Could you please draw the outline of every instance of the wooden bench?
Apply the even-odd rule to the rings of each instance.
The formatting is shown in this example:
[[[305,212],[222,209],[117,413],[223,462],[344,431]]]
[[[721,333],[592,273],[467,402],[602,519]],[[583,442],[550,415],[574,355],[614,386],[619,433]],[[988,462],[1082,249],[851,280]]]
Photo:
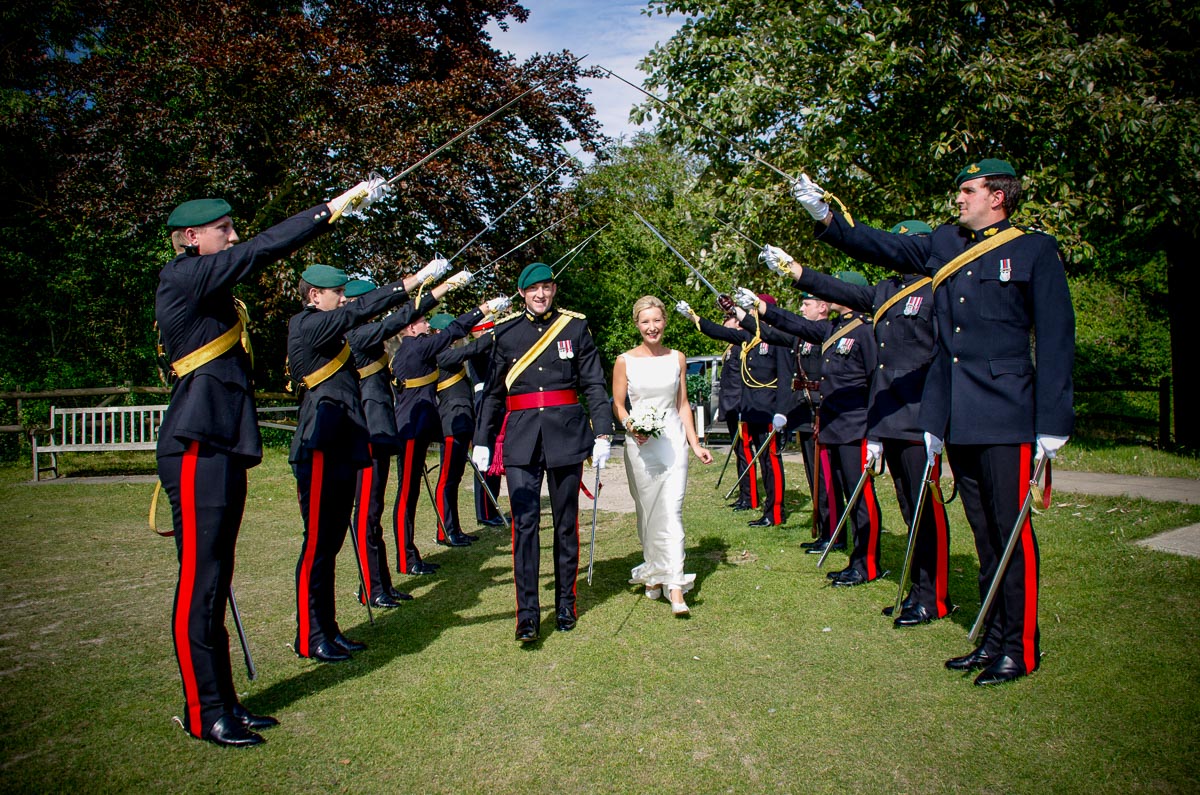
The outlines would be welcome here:
[[[70,452],[133,451],[153,450],[157,447],[158,433],[168,405],[156,405],[108,407],[71,408],[50,407],[50,428],[30,431],[34,480],[40,480],[40,472],[51,471],[58,477],[57,454]],[[257,408],[260,426],[295,431],[296,423],[285,415],[297,413],[298,407],[293,405],[277,407],[263,406]],[[50,466],[41,468],[39,458],[43,455],[50,455]]]
[[[50,407],[50,428],[30,433],[34,481],[39,480],[41,471],[52,471],[57,478],[57,454],[70,452],[133,451],[154,450],[167,405],[73,408]],[[39,458],[43,455],[50,455],[50,467],[40,467]]]

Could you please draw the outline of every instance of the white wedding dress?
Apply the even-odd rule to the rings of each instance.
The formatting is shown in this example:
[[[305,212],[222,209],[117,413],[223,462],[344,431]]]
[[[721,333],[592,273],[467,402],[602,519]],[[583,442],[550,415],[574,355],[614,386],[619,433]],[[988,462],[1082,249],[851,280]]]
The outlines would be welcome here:
[[[677,353],[673,351],[657,357],[639,357],[623,354],[628,382],[628,396],[632,408],[646,401],[665,412],[665,427],[661,434],[639,446],[631,434],[626,435],[624,458],[628,483],[636,508],[639,538],[643,546],[644,562],[633,569],[630,582],[642,584],[648,588],[663,587],[664,593],[671,588],[679,588],[685,593],[692,588],[695,574],[684,574],[684,532],[681,515],[686,486],[690,450],[682,422],[676,406],[681,375]]]

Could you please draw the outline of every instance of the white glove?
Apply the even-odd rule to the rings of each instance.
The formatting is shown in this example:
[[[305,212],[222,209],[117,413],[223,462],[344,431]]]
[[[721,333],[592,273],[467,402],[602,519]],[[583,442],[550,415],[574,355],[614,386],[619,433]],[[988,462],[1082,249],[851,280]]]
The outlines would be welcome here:
[[[793,183],[791,191],[793,195],[816,221],[820,222],[825,220],[830,211],[829,205],[824,199],[825,191],[810,180],[806,174],[802,173],[798,179]]]
[[[611,456],[611,445],[609,439],[598,438],[595,439],[592,453],[593,465],[597,468],[601,469],[605,467]]]
[[[473,277],[468,271],[464,269],[447,279],[445,283],[451,291],[463,287],[470,283]]]
[[[780,248],[770,245],[765,245],[759,255],[759,260],[765,264],[771,271],[788,276],[788,266],[795,260],[787,252]]]
[[[944,444],[943,440],[928,432],[924,432],[924,439],[927,457],[927,463],[932,466],[936,463],[936,457],[943,452]]]
[[[675,308],[677,312],[690,320],[694,318],[695,314],[687,301],[679,300],[676,305]]]
[[[744,287],[739,287],[735,289],[733,297],[736,303],[745,310],[757,309],[759,302],[759,298],[756,294]]]
[[[867,466],[872,467],[881,459],[883,451],[882,442],[869,440],[868,439],[866,448],[867,452]]]
[[[502,295],[488,301],[487,306],[490,313],[494,314],[498,314],[507,310],[511,307],[512,301],[510,297],[506,295]]]
[[[368,179],[359,183],[349,190],[335,198],[331,203],[336,208],[342,209],[343,213],[359,216],[362,211],[368,208],[371,204],[384,198],[392,191],[382,176],[372,173]]]
[[[485,474],[490,464],[491,452],[487,446],[479,445],[475,445],[472,450],[471,457],[472,462],[476,469]]]
[[[782,432],[787,424],[787,418],[784,414],[775,413],[772,419],[772,427],[777,432]]]
[[[428,280],[436,281],[440,279],[451,270],[451,264],[448,260],[439,257],[433,259],[425,266],[418,271],[415,276],[419,281],[423,283]]]
[[[1056,457],[1057,451],[1063,447],[1067,442],[1070,437],[1060,436],[1043,435],[1039,434],[1036,438],[1038,448],[1037,457],[1045,456],[1052,460]]]

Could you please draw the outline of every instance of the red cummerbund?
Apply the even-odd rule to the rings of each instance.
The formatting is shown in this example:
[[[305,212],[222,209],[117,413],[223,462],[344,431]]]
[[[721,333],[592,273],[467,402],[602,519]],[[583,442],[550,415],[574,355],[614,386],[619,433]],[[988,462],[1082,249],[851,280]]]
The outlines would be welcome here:
[[[578,395],[574,390],[566,389],[541,392],[537,392],[508,396],[506,404],[508,411],[512,411],[555,406],[578,404]]]

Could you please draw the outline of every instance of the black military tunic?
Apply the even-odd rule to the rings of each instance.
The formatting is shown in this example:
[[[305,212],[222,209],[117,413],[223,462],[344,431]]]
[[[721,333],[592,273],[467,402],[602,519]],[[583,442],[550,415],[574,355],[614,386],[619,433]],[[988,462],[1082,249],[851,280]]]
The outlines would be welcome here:
[[[822,345],[821,399],[817,455],[821,456],[818,467],[825,480],[818,488],[820,499],[817,509],[824,514],[818,524],[823,528],[836,527],[846,502],[865,469],[867,418],[871,379],[876,366],[875,347],[869,318],[848,311],[833,321],[813,321],[769,305],[762,320],[808,342]],[[873,483],[868,479],[851,518],[854,524],[853,547],[847,571],[852,569],[868,582],[880,577],[880,513]]]
[[[973,259],[951,274],[938,274],[949,261],[1012,227],[1007,220],[978,231],[944,224],[927,237],[894,235],[858,224],[852,228],[834,212],[829,228],[819,228],[821,238],[854,257],[933,278],[938,350],[928,374],[918,422],[921,428],[944,440],[980,558],[980,598],[991,583],[1014,526],[1032,474],[1036,435],[1070,436],[1073,424],[1074,315],[1064,269],[1054,237],[1029,231]],[[1020,537],[1004,579],[1002,592],[989,616],[982,648],[990,656],[1006,655],[1022,666],[1024,674],[1036,669],[1040,655],[1037,610],[1039,579],[1038,547],[1030,519],[1019,528]],[[1037,333],[1037,360],[1034,364],[1031,333]]]
[[[288,360],[291,376],[299,383],[347,351],[347,359],[334,373],[311,388],[301,388],[298,423],[289,455],[298,484],[298,496],[305,529],[296,572],[298,626],[295,650],[300,657],[311,657],[318,646],[334,640],[340,633],[335,617],[334,580],[336,556],[341,549],[351,517],[358,470],[371,464],[369,433],[364,415],[357,371],[348,355],[347,332],[383,311],[409,300],[401,280],[362,295],[358,300],[325,312],[310,305],[289,321]]]
[[[592,453],[595,437],[613,433],[611,402],[606,390],[604,370],[584,316],[554,308],[538,317],[522,311],[497,324],[489,374],[473,443],[484,446],[499,435],[493,457],[502,460],[508,482],[513,524],[513,549],[518,623],[528,621],[541,625],[538,588],[539,558],[540,495],[543,478],[548,480],[554,526],[555,611],[574,616],[578,562],[578,497],[583,461]],[[557,319],[564,314],[570,318],[551,343],[508,385],[505,380],[511,368],[534,347]],[[586,412],[579,398],[587,400]]]
[[[804,462],[806,478],[813,501],[813,538],[828,539],[833,528],[821,525],[822,512],[816,510],[819,496],[814,477],[820,474],[817,466],[816,447],[817,428],[816,420],[820,405],[820,378],[823,368],[823,358],[819,344],[798,339],[794,351],[796,364],[793,391],[796,406],[788,413],[789,428],[795,430]]]
[[[384,343],[419,316],[426,314],[436,306],[437,300],[427,294],[422,296],[420,308],[414,308],[411,302],[395,310],[383,320],[351,329],[346,336],[351,348],[353,363],[360,376],[359,386],[366,425],[369,434],[371,465],[358,471],[353,524],[360,570],[363,574],[365,589],[360,598],[364,601],[391,594],[392,588],[381,524],[391,460],[401,445],[395,422],[394,396]]]
[[[455,341],[467,335],[471,327],[483,317],[478,308],[456,318],[447,328],[436,334],[404,337],[391,362],[392,374],[397,391],[396,406],[396,422],[401,444],[397,459],[398,490],[393,519],[398,553],[397,570],[402,573],[410,573],[421,568],[422,560],[415,542],[415,517],[425,472],[426,456],[430,443],[441,440],[441,421],[436,402],[438,371],[436,357]],[[440,517],[437,533],[441,535]]]
[[[233,574],[234,552],[246,497],[246,470],[261,461],[262,450],[253,398],[249,355],[238,345],[173,383],[170,404],[159,432],[157,451],[158,474],[171,503],[180,572],[173,605],[172,636],[185,694],[184,728],[195,737],[206,737],[213,724],[238,704],[232,678],[225,614]],[[283,258],[328,229],[329,210],[323,203],[294,216],[242,243],[219,253],[200,256],[185,253],[176,257],[160,271],[154,312],[168,360],[175,361],[223,335],[239,321],[231,289],[259,268]]]
[[[434,501],[441,520],[438,530],[438,543],[448,543],[447,536],[460,543],[471,539],[463,534],[459,511],[459,488],[466,468],[469,449],[475,426],[474,392],[465,362],[476,356],[489,356],[494,336],[489,333],[469,342],[443,350],[436,358],[440,374],[437,386],[437,404],[442,426],[442,447],[438,478],[434,488]]]
[[[807,268],[794,286],[857,311],[872,313],[877,362],[871,382],[866,438],[882,443],[884,457],[893,479],[904,524],[910,528],[920,491],[926,460],[918,416],[927,373],[935,352],[932,284],[929,278],[913,275],[891,277],[871,286],[855,285]],[[926,505],[915,542],[912,565],[912,588],[905,605],[921,605],[931,619],[942,618],[953,609],[948,596],[949,568],[949,527],[944,505],[932,498]],[[936,478],[940,464],[933,473]]]

